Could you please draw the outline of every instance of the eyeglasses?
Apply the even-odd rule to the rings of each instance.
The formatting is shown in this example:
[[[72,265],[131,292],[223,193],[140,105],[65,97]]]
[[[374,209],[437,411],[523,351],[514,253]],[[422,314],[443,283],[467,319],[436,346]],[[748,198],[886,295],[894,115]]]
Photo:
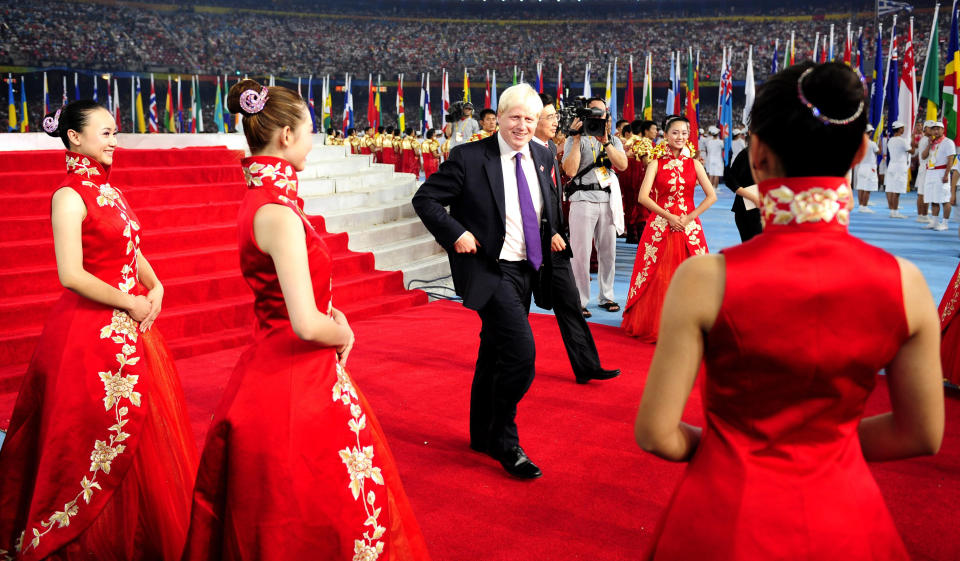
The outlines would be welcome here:
[[[547,121],[558,121],[559,117],[559,113],[554,113],[549,115],[540,117],[540,120]]]

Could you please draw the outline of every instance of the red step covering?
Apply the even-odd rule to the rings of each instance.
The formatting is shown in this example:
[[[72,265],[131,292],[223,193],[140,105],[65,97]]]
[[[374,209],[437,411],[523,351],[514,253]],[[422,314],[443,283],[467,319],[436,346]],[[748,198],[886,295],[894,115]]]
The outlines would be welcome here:
[[[235,222],[240,202],[246,189],[238,162],[243,153],[220,146],[175,149],[118,149],[109,181],[124,192],[143,226],[142,250],[165,285],[164,309],[157,323],[178,359],[246,344],[252,331],[252,295],[239,273]],[[50,198],[64,172],[63,150],[0,152],[0,206],[0,219],[5,225],[0,231],[0,394],[16,391],[49,309],[63,290],[57,279],[49,213]],[[348,251],[346,233],[326,233],[322,217],[312,218],[330,248],[334,257],[333,299],[352,321],[427,302],[424,292],[404,290],[401,272],[375,271],[373,254]]]

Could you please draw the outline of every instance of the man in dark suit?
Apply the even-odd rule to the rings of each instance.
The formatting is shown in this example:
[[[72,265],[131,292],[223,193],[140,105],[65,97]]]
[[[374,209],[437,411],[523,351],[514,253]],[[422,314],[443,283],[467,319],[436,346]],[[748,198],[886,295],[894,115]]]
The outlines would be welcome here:
[[[534,378],[535,345],[528,317],[532,291],[544,258],[549,259],[549,248],[544,246],[542,228],[551,228],[553,212],[550,175],[552,156],[548,149],[531,142],[543,106],[534,90],[526,83],[505,89],[499,101],[497,120],[501,130],[491,137],[456,147],[437,172],[424,182],[413,198],[413,205],[422,222],[449,254],[453,283],[465,306],[478,312],[482,323],[479,349],[471,391],[470,420],[471,448],[494,457],[513,476],[529,479],[543,475],[520,446],[515,418],[517,406]]]
[[[594,340],[584,317],[581,312],[579,295],[570,263],[572,253],[568,246],[568,236],[564,223],[561,204],[560,171],[557,159],[557,147],[553,140],[558,127],[558,114],[553,105],[553,98],[548,94],[539,94],[543,107],[533,141],[548,148],[553,158],[551,171],[553,208],[551,229],[553,233],[549,243],[551,250],[549,263],[550,275],[541,275],[541,279],[549,283],[549,287],[539,286],[540,291],[550,291],[546,306],[538,300],[538,305],[553,309],[576,381],[580,384],[587,384],[591,379],[606,380],[620,375],[619,369],[609,370],[602,368]]]

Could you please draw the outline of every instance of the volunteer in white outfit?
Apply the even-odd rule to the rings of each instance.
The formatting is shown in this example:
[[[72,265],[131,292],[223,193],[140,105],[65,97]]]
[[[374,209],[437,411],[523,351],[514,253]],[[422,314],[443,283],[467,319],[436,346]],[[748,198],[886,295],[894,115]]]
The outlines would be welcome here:
[[[627,159],[620,138],[610,135],[611,124],[605,101],[601,98],[590,98],[587,107],[602,109],[606,117],[606,130],[602,136],[589,136],[584,133],[569,136],[564,144],[562,167],[565,174],[572,178],[566,189],[570,203],[569,217],[570,245],[574,255],[571,264],[579,293],[582,312],[587,315],[587,306],[590,301],[590,259],[592,247],[596,242],[598,266],[599,306],[610,312],[617,312],[621,308],[614,298],[616,237],[623,227],[622,201],[615,170],[622,173],[627,167]],[[581,120],[575,118],[570,129],[582,131]]]
[[[716,188],[724,171],[723,156],[724,147],[723,142],[719,137],[720,130],[715,126],[711,125],[708,129],[708,136],[703,145],[705,149],[705,167],[712,187]]]
[[[923,229],[934,229],[938,231],[944,231],[948,229],[948,223],[951,211],[950,202],[950,172],[956,158],[956,150],[954,142],[944,136],[944,128],[942,122],[934,122],[930,128],[930,143],[921,156],[927,160],[926,167],[924,192],[925,202],[930,203],[932,217],[930,222],[924,225]],[[937,219],[941,205],[943,208],[943,219],[939,221]]]
[[[740,129],[734,129],[733,132],[734,137],[733,137],[731,145],[732,146],[730,160],[731,164],[735,160],[737,155],[744,149],[746,148],[746,142],[744,136],[744,131]]]
[[[930,221],[928,214],[929,205],[925,198],[925,180],[927,168],[927,159],[922,156],[928,148],[930,141],[930,128],[936,121],[928,120],[924,122],[922,130],[922,135],[916,147],[916,153],[918,157],[918,170],[915,185],[917,192],[917,211],[918,215],[916,219],[917,222],[925,223]]]
[[[875,212],[869,208],[869,203],[870,193],[878,190],[877,157],[879,149],[876,143],[870,137],[867,151],[862,160],[856,166],[856,176],[855,185],[858,195],[859,206],[856,208],[860,212],[871,213]],[[867,125],[866,132],[869,138],[874,129],[871,125]]]
[[[907,217],[898,211],[900,195],[906,192],[908,183],[909,159],[914,150],[908,141],[904,133],[905,129],[903,123],[899,121],[894,121],[891,126],[894,135],[887,142],[888,165],[884,180],[885,191],[891,218],[905,218]]]

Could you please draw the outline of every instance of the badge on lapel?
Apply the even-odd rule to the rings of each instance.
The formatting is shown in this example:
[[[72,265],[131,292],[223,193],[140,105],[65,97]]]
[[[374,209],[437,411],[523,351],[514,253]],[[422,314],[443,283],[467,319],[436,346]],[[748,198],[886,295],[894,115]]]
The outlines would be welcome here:
[[[544,167],[545,166],[541,165],[540,164],[539,169],[540,172],[544,172]]]

